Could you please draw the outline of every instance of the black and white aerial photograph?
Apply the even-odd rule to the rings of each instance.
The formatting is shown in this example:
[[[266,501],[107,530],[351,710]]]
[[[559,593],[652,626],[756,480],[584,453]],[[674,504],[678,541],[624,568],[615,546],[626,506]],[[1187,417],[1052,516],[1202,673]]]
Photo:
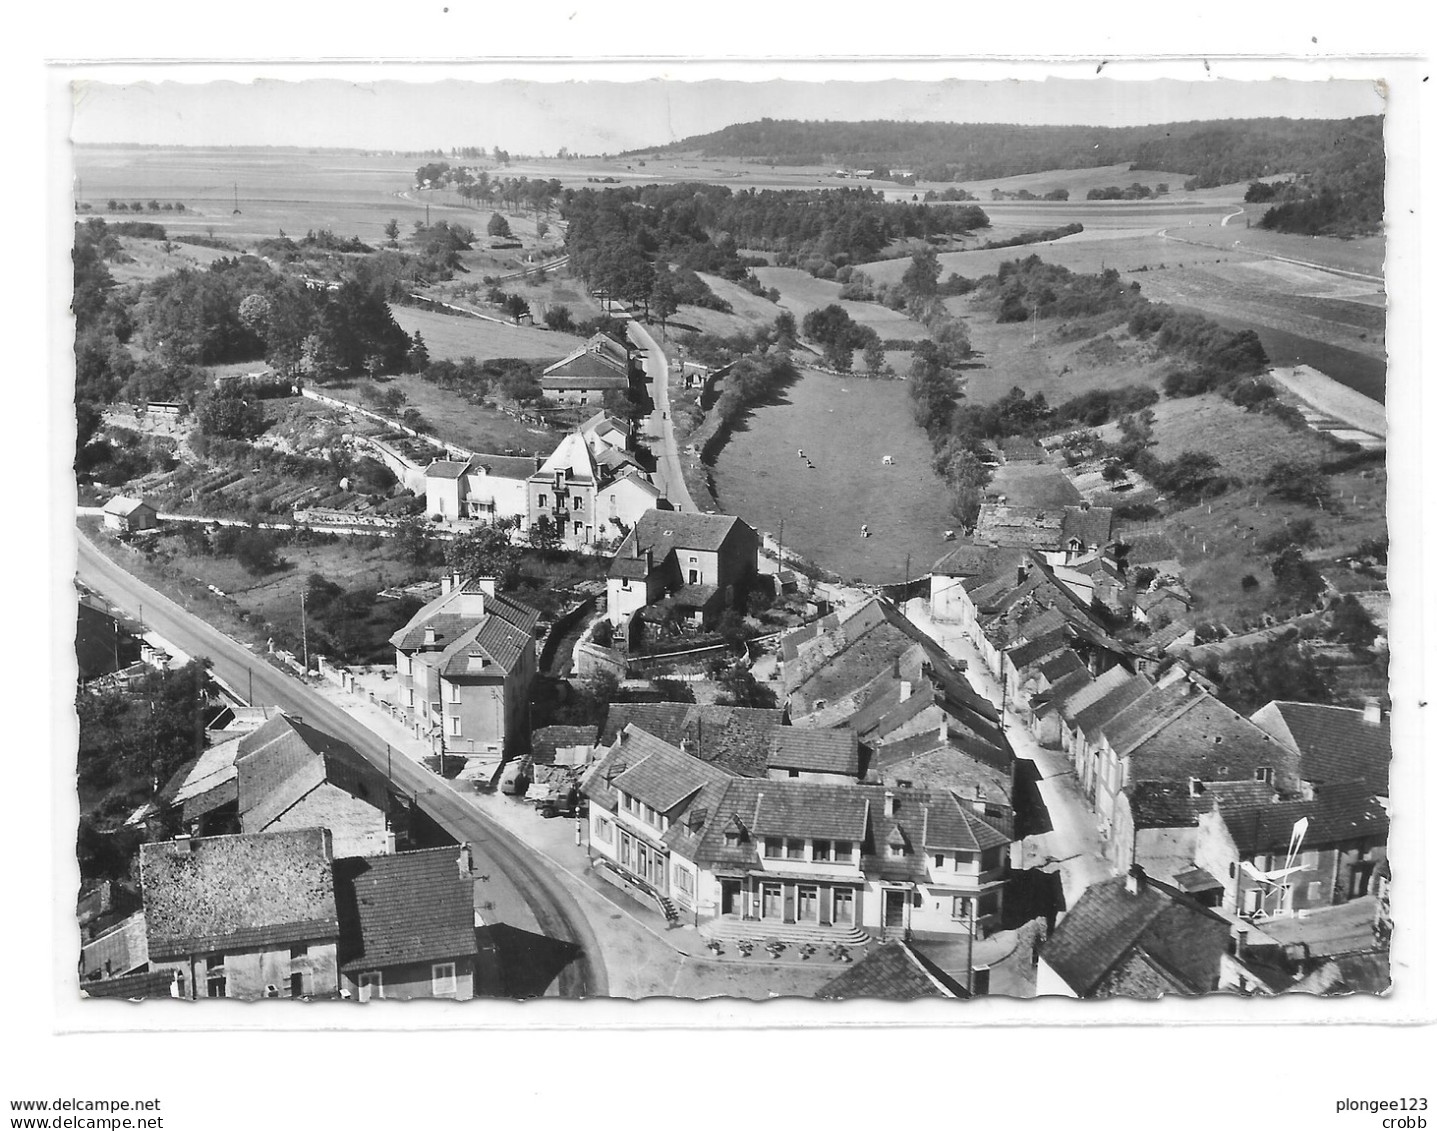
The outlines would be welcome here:
[[[566,997],[917,999],[1384,993],[1391,985],[1388,831],[1390,730],[1383,99],[1371,83],[942,84],[777,83],[737,98],[727,84],[374,84],[317,81],[76,87],[73,137],[79,991],[91,998],[377,1000]]]
[[[749,1055],[857,1025],[974,1026],[1427,1023],[1423,754],[1429,524],[1423,525],[1417,245],[1392,216],[1415,206],[1418,65],[1173,64],[785,66],[600,63],[537,65],[48,64],[47,271],[52,558],[51,601],[55,735],[36,750],[55,796],[34,835],[53,844],[54,950],[37,973],[72,1052],[113,1032],[168,1030],[180,1049],[243,1029],[322,1044],[374,1029],[399,1045],[454,1029],[546,1028],[589,1061],[609,1027],[760,1028]],[[210,1123],[181,1059],[98,1091],[80,1070],[7,1095],[13,1109],[129,1116],[65,1126],[247,1126],[282,1109],[248,1099]],[[1312,1076],[1303,1118],[1355,1127],[1426,1110],[1421,1080],[1341,1062]],[[514,1100],[582,1112],[562,1066],[530,1041]],[[330,1113],[355,1130],[432,1112],[434,1077],[407,1109],[394,1094]],[[435,1069],[497,1084],[508,1072],[453,1033]],[[679,1065],[678,1045],[653,1033],[643,1046]]]

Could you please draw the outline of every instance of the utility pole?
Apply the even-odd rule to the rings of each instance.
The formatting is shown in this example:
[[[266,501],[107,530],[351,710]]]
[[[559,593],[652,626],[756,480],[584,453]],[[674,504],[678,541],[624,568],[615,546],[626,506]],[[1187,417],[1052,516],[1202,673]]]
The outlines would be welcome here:
[[[308,654],[307,645],[307,617],[305,601],[305,591],[301,589],[300,597],[301,613],[302,647],[304,667],[304,672],[307,677],[309,670]]]
[[[781,516],[779,525],[778,546],[778,569],[781,574],[783,568],[783,550],[784,528],[784,518]],[[780,577],[780,594],[782,591],[782,582]]]
[[[253,680],[253,670],[250,666],[247,670],[248,676],[248,699],[250,707],[254,705]]]

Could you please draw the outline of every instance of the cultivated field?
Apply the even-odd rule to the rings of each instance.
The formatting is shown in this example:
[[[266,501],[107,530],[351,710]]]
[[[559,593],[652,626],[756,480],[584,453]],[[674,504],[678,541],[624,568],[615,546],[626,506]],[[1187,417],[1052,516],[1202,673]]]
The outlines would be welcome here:
[[[733,308],[731,314],[693,306],[681,306],[678,312],[668,320],[670,329],[689,328],[703,332],[724,335],[750,331],[773,323],[781,311],[782,307],[756,295],[721,277],[700,273],[700,277],[720,299],[727,301]]]
[[[408,334],[421,333],[431,359],[456,359],[468,356],[483,359],[502,357],[557,360],[581,344],[582,340],[573,335],[532,327],[436,313],[412,307],[395,305],[390,308],[396,322]]]
[[[1142,184],[1155,191],[1159,183],[1166,183],[1173,195],[1189,196],[1182,193],[1182,185],[1191,174],[1148,170],[1130,170],[1127,162],[1112,165],[1078,169],[1053,170],[980,181],[964,182],[958,186],[980,197],[980,202],[986,209],[988,202],[985,198],[994,188],[1008,193],[1025,189],[1039,196],[1054,190],[1068,189],[1071,202],[1081,202],[1089,190],[1114,186],[1125,188],[1134,183]]]

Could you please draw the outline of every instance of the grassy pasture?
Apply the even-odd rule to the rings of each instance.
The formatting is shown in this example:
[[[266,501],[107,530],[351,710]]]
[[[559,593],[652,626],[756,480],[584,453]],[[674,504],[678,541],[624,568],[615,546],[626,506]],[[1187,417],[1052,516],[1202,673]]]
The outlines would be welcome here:
[[[857,302],[840,299],[841,285],[833,281],[817,279],[800,269],[765,267],[756,269],[754,273],[765,287],[777,287],[781,295],[778,306],[789,309],[800,323],[808,312],[836,303],[844,308],[855,321],[873,328],[882,339],[924,340],[928,335],[925,327],[901,313],[873,303]]]
[[[734,308],[730,314],[699,307],[683,305],[670,320],[670,326],[679,325],[691,327],[702,332],[727,335],[743,331],[750,331],[772,323],[781,311],[781,306],[760,297],[721,277],[700,273],[700,277],[719,298],[728,302]]]
[[[1090,189],[1100,189],[1115,186],[1124,188],[1136,182],[1155,190],[1158,183],[1167,183],[1175,193],[1181,193],[1181,185],[1191,174],[1146,170],[1130,170],[1127,162],[1091,168],[1053,170],[980,181],[964,182],[959,186],[980,197],[980,202],[986,206],[988,201],[981,199],[995,188],[1009,193],[1025,189],[1037,195],[1060,189],[1068,189],[1071,203],[1082,200]]]
[[[531,327],[436,313],[412,307],[395,305],[391,309],[395,320],[407,334],[421,333],[431,359],[457,359],[468,355],[481,359],[499,357],[557,360],[581,344],[582,340],[573,335]]]

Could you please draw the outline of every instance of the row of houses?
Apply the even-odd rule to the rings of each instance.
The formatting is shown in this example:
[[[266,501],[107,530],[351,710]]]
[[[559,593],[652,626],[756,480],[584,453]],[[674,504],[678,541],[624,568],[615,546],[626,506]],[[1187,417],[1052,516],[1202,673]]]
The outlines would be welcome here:
[[[581,789],[589,801],[589,852],[598,865],[657,902],[674,921],[690,920],[715,937],[771,936],[834,941],[985,936],[1001,926],[1014,832],[1014,760],[991,704],[975,693],[944,651],[885,601],[873,600],[808,625],[784,638],[779,666],[786,706],[776,710],[679,704],[614,704],[600,741],[605,748],[585,777]]]
[[[1006,705],[1025,721],[1042,746],[1063,751],[1119,867],[1141,866],[1150,875],[1226,911],[1258,919],[1287,916],[1366,895],[1385,856],[1387,829],[1385,797],[1390,738],[1388,722],[1375,702],[1364,709],[1282,702],[1270,703],[1248,719],[1225,704],[1204,677],[1167,657],[1166,639],[1124,643],[1108,633],[1096,606],[1111,607],[1123,579],[1113,560],[1085,547],[1081,554],[967,544],[947,556],[934,568],[931,606],[936,618],[957,623],[1001,682]]]
[[[338,855],[330,828],[312,827],[209,837],[187,836],[141,845],[139,871],[143,909],[84,947],[80,987],[90,997],[209,999],[338,998],[357,1000],[437,998],[466,1001],[475,995],[480,953],[472,861],[468,845],[373,855]]]

